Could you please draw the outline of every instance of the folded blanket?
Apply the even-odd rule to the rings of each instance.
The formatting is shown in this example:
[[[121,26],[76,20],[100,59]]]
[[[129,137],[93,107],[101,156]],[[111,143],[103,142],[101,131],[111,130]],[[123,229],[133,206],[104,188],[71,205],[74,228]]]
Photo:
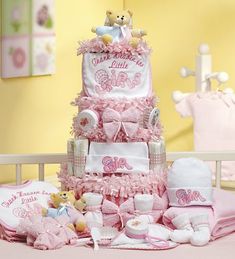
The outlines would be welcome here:
[[[179,215],[183,213],[188,213],[192,215],[200,213],[207,213],[209,218],[209,223],[211,231],[211,239],[214,240],[221,237],[225,236],[235,231],[235,194],[231,192],[219,189],[214,188],[213,193],[213,206],[202,206],[180,207],[171,207],[164,213],[163,218],[163,223],[167,226],[173,229],[175,228],[172,223],[172,219]]]
[[[34,215],[32,216],[21,220],[19,225],[17,229],[17,234],[25,236],[27,244],[32,246],[37,249],[45,250],[50,249],[57,249],[67,244],[72,244],[76,243],[77,238],[78,238],[76,233],[68,227],[70,224],[70,218],[66,215],[62,215],[55,218],[47,217],[43,217],[40,215]]]

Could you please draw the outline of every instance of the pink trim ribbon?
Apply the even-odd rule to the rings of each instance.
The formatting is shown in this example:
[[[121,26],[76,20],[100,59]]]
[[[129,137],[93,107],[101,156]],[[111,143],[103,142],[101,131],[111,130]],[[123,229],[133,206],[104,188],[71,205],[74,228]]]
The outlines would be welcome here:
[[[134,203],[133,198],[130,198],[127,200],[118,207],[116,204],[110,201],[105,199],[103,202],[102,209],[103,217],[104,221],[107,226],[113,226],[121,222],[121,227],[123,228],[124,224],[125,226],[126,219],[132,218],[134,213]]]
[[[131,138],[135,135],[138,129],[139,125],[139,114],[137,110],[133,107],[130,108],[122,112],[119,112],[115,110],[110,108],[106,108],[103,113],[103,125],[104,131],[108,139],[112,141],[115,141],[120,130],[122,129],[126,135],[127,136]]]
[[[139,234],[139,235],[131,233],[126,230],[125,229],[125,233],[129,238],[140,239],[144,239],[149,243],[155,247],[161,249],[165,249],[170,247],[168,241],[158,237],[154,237],[147,234]],[[155,243],[158,242],[159,242],[159,244]]]

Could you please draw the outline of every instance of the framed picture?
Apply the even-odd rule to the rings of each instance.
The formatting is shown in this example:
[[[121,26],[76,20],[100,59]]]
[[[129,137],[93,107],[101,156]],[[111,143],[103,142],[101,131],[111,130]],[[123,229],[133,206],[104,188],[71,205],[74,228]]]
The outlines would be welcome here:
[[[55,11],[54,0],[1,0],[2,7],[1,24],[2,24],[1,47],[1,74],[2,78],[20,77],[38,75],[47,75],[55,73]]]

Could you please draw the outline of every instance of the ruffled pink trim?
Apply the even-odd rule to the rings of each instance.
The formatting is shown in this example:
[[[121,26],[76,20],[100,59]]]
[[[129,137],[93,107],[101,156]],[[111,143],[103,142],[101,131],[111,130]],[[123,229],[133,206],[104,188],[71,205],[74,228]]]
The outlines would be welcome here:
[[[103,111],[108,107],[117,111],[121,112],[131,107],[134,107],[139,110],[143,113],[146,108],[153,108],[158,100],[158,99],[153,96],[146,98],[135,98],[131,99],[123,98],[108,98],[106,99],[98,97],[88,97],[81,94],[71,104],[75,106],[78,106],[80,111],[87,109],[93,109],[102,116]],[[140,125],[136,135],[131,138],[127,136],[124,132],[120,131],[116,139],[116,142],[137,142],[142,141],[147,142],[153,140],[159,139],[162,134],[163,130],[162,126],[159,122],[155,127],[150,127],[146,129]],[[99,120],[98,127],[89,131],[83,131],[78,125],[76,120],[76,116],[74,116],[73,121],[71,134],[77,137],[82,136],[87,138],[91,141],[102,142],[107,142],[107,137],[103,129],[103,122]]]
[[[141,128],[138,129],[136,135],[132,137],[128,137],[123,131],[120,131],[117,136],[115,142],[148,142],[154,140],[156,140],[160,138],[162,134],[162,126],[159,124],[157,124],[156,127],[147,129]],[[107,142],[107,137],[103,129],[103,123],[99,121],[98,127],[89,131],[84,131],[79,128],[76,122],[76,117],[74,117],[73,120],[72,129],[71,133],[76,139],[80,136],[86,137],[87,138],[91,141],[100,142]]]
[[[135,98],[129,99],[124,97],[122,98],[111,98],[93,97],[89,97],[84,95],[86,94],[82,93],[76,97],[74,101],[71,102],[71,105],[76,106],[78,106],[80,110],[87,109],[94,109],[98,111],[102,111],[106,108],[108,107],[120,111],[127,109],[131,107],[136,107],[143,111],[146,108],[155,106],[155,104],[159,102],[158,98],[153,95],[151,97],[147,97]]]
[[[150,171],[149,174],[127,174],[117,175],[113,174],[110,176],[104,176],[96,174],[87,174],[82,177],[84,178],[78,178],[74,176],[69,176],[67,173],[67,165],[63,164],[61,167],[61,171],[58,175],[60,181],[65,188],[69,190],[74,190],[79,197],[86,192],[95,192],[103,194],[105,197],[110,196],[116,198],[124,198],[134,197],[135,194],[140,193],[153,194],[158,194],[161,198],[165,190],[165,179],[161,178],[157,175]]]
[[[77,55],[83,54],[89,52],[102,53],[100,52],[116,53],[120,53],[125,54],[129,53],[134,54],[150,54],[152,50],[148,47],[146,42],[142,40],[141,40],[136,48],[134,48],[130,45],[128,41],[124,40],[118,43],[116,42],[105,45],[99,37],[97,37],[90,40],[81,41],[77,42],[79,43],[79,47],[77,51]]]

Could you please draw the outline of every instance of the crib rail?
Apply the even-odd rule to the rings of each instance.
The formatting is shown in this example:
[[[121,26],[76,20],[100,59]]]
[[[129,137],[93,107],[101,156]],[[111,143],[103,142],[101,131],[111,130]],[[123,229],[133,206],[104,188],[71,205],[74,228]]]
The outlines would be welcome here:
[[[0,165],[15,165],[16,167],[16,183],[17,185],[21,184],[22,180],[22,165],[25,164],[37,164],[38,166],[38,178],[40,181],[44,181],[45,169],[45,164],[59,164],[67,161],[67,154],[60,154],[56,153],[58,154],[19,154],[21,155],[15,154],[4,154],[0,155]]]
[[[67,154],[63,153],[58,153],[54,154],[25,154],[21,155],[15,154],[0,154],[0,165],[16,165],[16,184],[20,184],[22,180],[22,165],[27,164],[38,164],[38,177],[40,181],[44,181],[45,169],[45,164],[59,164],[67,161]],[[195,157],[205,161],[216,161],[216,187],[220,188],[221,184],[221,165],[223,161],[235,161],[235,151],[231,152],[227,152],[167,152],[166,157],[167,161],[171,162],[177,159],[184,157]]]

